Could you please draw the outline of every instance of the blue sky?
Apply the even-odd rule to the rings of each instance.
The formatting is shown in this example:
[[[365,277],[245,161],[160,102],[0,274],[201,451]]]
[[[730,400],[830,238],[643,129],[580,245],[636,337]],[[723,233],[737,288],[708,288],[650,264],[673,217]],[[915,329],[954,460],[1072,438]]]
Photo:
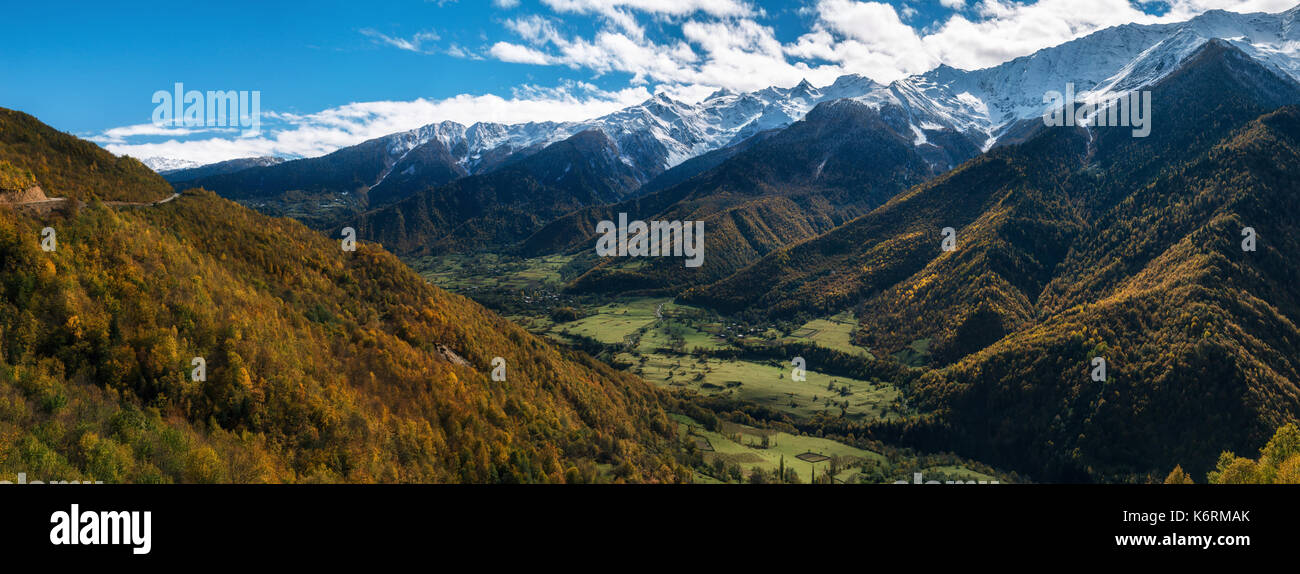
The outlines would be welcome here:
[[[469,123],[475,121],[575,120],[610,112],[662,91],[686,101],[723,87],[741,90],[796,83],[804,77],[821,86],[850,71],[886,82],[945,63],[966,69],[988,66],[1116,24],[1188,18],[1208,8],[1276,11],[1294,5],[1296,0],[1173,0],[1169,2],[1046,0],[892,0],[886,3],[849,0],[394,0],[364,2],[319,0],[308,3],[233,1],[201,3],[156,2],[106,3],[23,2],[7,6],[5,33],[0,38],[0,105],[28,112],[62,130],[93,138],[116,153],[187,158],[201,162],[253,155],[317,155],[373,137],[445,119]],[[149,127],[154,91],[171,89],[176,82],[196,90],[258,90],[267,128],[260,136],[247,138],[218,130],[157,130]]]

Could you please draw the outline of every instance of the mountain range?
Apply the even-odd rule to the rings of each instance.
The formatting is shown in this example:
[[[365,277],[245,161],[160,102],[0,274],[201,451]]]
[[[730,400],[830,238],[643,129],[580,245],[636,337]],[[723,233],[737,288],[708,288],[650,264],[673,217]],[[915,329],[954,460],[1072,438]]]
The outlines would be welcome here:
[[[366,158],[367,168],[355,181],[341,181],[330,186],[344,192],[377,187],[395,173],[413,175],[430,168],[427,185],[446,183],[448,169],[461,177],[494,170],[515,154],[525,154],[589,129],[601,130],[616,145],[621,159],[636,171],[642,183],[689,159],[730,146],[763,131],[782,128],[799,120],[820,103],[852,98],[874,108],[890,104],[905,110],[915,145],[924,146],[933,131],[953,130],[978,140],[987,150],[1021,121],[1042,116],[1044,93],[1074,84],[1082,99],[1106,99],[1159,80],[1208,39],[1223,39],[1274,70],[1300,77],[1300,52],[1295,25],[1297,9],[1277,14],[1241,14],[1214,9],[1186,22],[1156,25],[1124,24],[987,69],[966,71],[945,66],[884,85],[859,75],[846,75],[819,89],[806,81],[789,88],[771,87],[743,94],[722,89],[694,105],[660,94],[636,106],[584,122],[477,123],[467,126],[449,120],[353,146],[383,150]],[[254,173],[256,194],[315,189],[311,183],[286,175],[296,170],[286,167]],[[424,145],[445,150],[445,154],[424,153],[437,161],[409,162],[395,171],[393,166]],[[195,180],[216,191],[235,182]],[[348,153],[327,163],[347,162]]]
[[[190,181],[196,179],[235,172],[256,167],[262,167],[276,165],[282,163],[287,159],[271,156],[234,159],[210,164],[184,167],[160,168],[145,161],[147,165],[156,171],[166,180],[172,183]]]
[[[820,95],[850,96],[825,100],[801,121],[734,154],[727,161],[678,184],[618,204],[586,208],[550,223],[518,247],[527,256],[558,252],[587,254],[594,241],[594,223],[624,212],[640,220],[702,219],[713,231],[710,256],[703,267],[688,275],[675,270],[673,262],[586,258],[586,270],[571,286],[579,291],[639,290],[652,293],[679,293],[683,288],[719,281],[777,248],[807,239],[878,207],[897,193],[995,147],[1023,141],[1044,128],[1045,94],[1074,85],[1080,100],[1104,102],[1154,85],[1178,70],[1196,51],[1214,39],[1234,47],[1276,75],[1294,80],[1297,74],[1295,17],[1300,8],[1283,13],[1246,15],[1212,11],[1188,22],[1173,25],[1116,27],[985,70],[966,72],[944,67],[884,87],[861,78],[843,77]],[[795,200],[795,210],[772,206],[800,195],[800,188],[813,188],[809,201]],[[895,141],[894,153],[884,153],[878,146]],[[888,174],[908,173],[890,181]]]
[[[488,173],[536,153],[545,147],[587,131],[599,131],[613,143],[617,156],[639,186],[683,161],[726,146],[759,131],[785,126],[801,117],[823,97],[806,82],[792,88],[771,88],[743,95],[722,91],[695,105],[681,102],[660,94],[638,105],[586,122],[537,122],[509,125],[481,122],[466,126],[450,120],[364,142],[321,157],[289,161],[282,164],[208,176],[172,180],[183,186],[203,187],[239,200],[278,198],[294,192],[327,197],[339,205],[323,202],[341,212],[330,224],[366,209],[388,204],[419,191],[473,175]]]
[[[368,221],[395,221],[394,213],[359,215],[391,206],[406,223],[397,251],[441,251],[455,246],[456,232],[444,222],[473,220],[477,215],[446,210],[447,200],[433,198],[463,192],[441,188],[463,178],[484,177],[587,130],[601,132],[610,143],[609,149],[586,146],[595,156],[586,158],[618,172],[601,177],[625,181],[618,193],[602,198],[568,197],[556,203],[576,208],[572,216],[585,229],[593,229],[590,208],[606,213],[633,208],[640,219],[658,218],[678,198],[701,193],[690,180],[726,168],[708,159],[736,155],[757,145],[748,139],[787,130],[819,106],[853,103],[864,109],[857,117],[879,114],[878,130],[866,137],[860,128],[830,125],[822,130],[859,130],[843,138],[903,140],[928,164],[926,177],[941,173],[996,145],[1016,142],[1040,125],[1047,91],[1063,92],[1071,84],[1082,101],[1106,101],[1160,81],[1209,39],[1225,40],[1274,72],[1295,78],[1300,73],[1295,22],[1297,9],[1277,14],[1240,14],[1213,10],[1182,24],[1127,25],[1109,29],[987,69],[966,72],[945,66],[885,85],[851,74],[819,89],[806,82],[787,88],[771,88],[743,94],[720,91],[693,105],[660,94],[642,104],[587,122],[465,125],[444,122],[374,140],[324,156],[179,182],[178,187],[205,187],[271,214],[295,216],[314,227],[330,230],[347,225],[363,229]],[[851,191],[833,205],[822,205],[803,216],[776,215],[789,221],[767,227],[802,227],[807,231],[751,241],[749,247],[727,247],[739,257],[730,267],[748,262],[772,248],[804,239],[879,206],[887,198],[917,182],[904,175],[890,188],[867,193],[858,182],[842,181]],[[489,248],[530,253],[571,249],[587,236],[556,242],[555,237],[574,238],[573,225],[550,210],[505,233],[487,232],[474,244]],[[837,162],[825,148],[798,180],[816,171],[818,179],[835,180],[838,166],[877,160],[876,156],[846,154]],[[756,181],[727,182],[745,194],[768,195]],[[697,217],[704,220],[739,206],[724,202]],[[417,215],[412,204],[394,205],[418,193],[426,196],[414,201],[430,210]],[[396,234],[362,232],[363,237],[393,241]],[[809,146],[788,133],[783,145],[803,148]],[[613,205],[653,194],[662,195],[633,205]],[[511,244],[517,235],[540,234],[523,244]],[[499,206],[517,212],[522,203]],[[602,160],[613,153],[618,165]]]

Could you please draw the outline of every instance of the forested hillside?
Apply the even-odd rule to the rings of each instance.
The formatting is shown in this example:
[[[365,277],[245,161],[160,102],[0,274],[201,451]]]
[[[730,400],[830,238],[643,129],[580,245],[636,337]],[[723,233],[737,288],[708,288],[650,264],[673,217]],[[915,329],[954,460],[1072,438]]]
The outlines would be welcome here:
[[[591,261],[589,269],[572,283],[571,290],[583,292],[655,291],[672,294],[692,285],[706,284],[725,278],[776,249],[821,234],[875,208],[899,192],[925,181],[980,151],[968,138],[951,132],[935,132],[933,142],[915,146],[904,111],[888,105],[876,107],[847,99],[820,104],[803,120],[778,133],[753,143],[713,168],[670,188],[619,204],[575,212],[543,228],[523,245],[528,253],[590,249],[595,240],[595,220],[615,220],[618,213],[629,213],[629,219],[705,221],[707,254],[702,267],[683,273],[680,261],[668,258],[646,260],[608,259]]]
[[[465,253],[503,247],[522,240],[554,218],[584,207],[619,202],[634,192],[639,183],[634,169],[621,160],[614,142],[599,130],[586,130],[493,172],[464,178],[443,186],[425,188],[389,206],[364,213],[346,223],[366,239],[382,243],[387,248],[403,255],[427,253]],[[400,187],[400,180],[387,186]]]
[[[1266,116],[1198,161],[1175,171],[1121,206],[1119,213],[1089,239],[1104,243],[1125,226],[1140,229],[1097,264],[1067,260],[1063,268],[1084,270],[1080,277],[1064,276],[1063,285],[1108,281],[1111,285],[1043,319],[1035,327],[1013,334],[948,369],[931,372],[916,383],[922,408],[935,411],[941,435],[993,460],[1019,459],[1058,478],[1121,475],[1130,470],[1181,464],[1196,473],[1213,463],[1209,453],[1245,449],[1300,412],[1298,311],[1293,286],[1300,274],[1284,254],[1300,247],[1294,239],[1294,223],[1287,215],[1297,208],[1300,155],[1300,113],[1293,108]],[[1251,227],[1265,240],[1254,253],[1242,250],[1243,228]],[[1107,379],[1099,384],[1088,376],[1095,356],[1107,360]],[[1131,274],[1114,274],[1142,260]]]
[[[1288,424],[1278,429],[1265,446],[1261,448],[1257,459],[1240,457],[1231,452],[1222,453],[1214,471],[1210,472],[1207,478],[1210,483],[1219,484],[1300,484],[1300,429],[1294,424]],[[1165,483],[1192,483],[1191,477],[1176,466],[1167,479]]]
[[[199,189],[159,206],[115,208],[92,202],[84,207],[40,217],[21,209],[0,208],[0,470],[48,480],[90,478],[107,482],[398,482],[530,482],[673,481],[685,478],[674,462],[675,431],[651,386],[575,352],[553,346],[468,300],[436,289],[378,246],[362,243],[354,252],[292,220],[269,218]],[[167,184],[135,160],[117,159],[90,144],[72,141],[22,114],[7,111],[0,141],[6,141],[5,160],[33,167],[38,183],[62,190],[73,181],[89,198],[110,196],[100,186],[115,184],[113,197],[147,198]],[[57,231],[57,251],[41,249],[42,228]],[[490,378],[494,357],[505,359],[506,381]],[[205,380],[194,380],[195,357],[204,359]]]
[[[50,128],[29,115],[0,107],[0,162],[6,162],[33,175],[48,196],[73,198],[84,201],[95,199],[117,201],[157,201],[172,194],[171,186],[137,160],[129,157],[117,157],[104,151],[96,145]]]
[[[689,302],[760,316],[816,316],[853,308],[861,321],[855,340],[878,354],[895,354],[924,343],[932,368],[910,388],[923,415],[904,425],[880,425],[881,435],[930,448],[943,445],[994,464],[1004,464],[1046,480],[1136,479],[1178,463],[1195,472],[1207,471],[1217,451],[1242,449],[1300,413],[1294,322],[1300,314],[1293,288],[1300,270],[1280,255],[1294,250],[1295,223],[1282,214],[1295,212],[1298,190],[1297,109],[1277,107],[1300,101],[1300,89],[1222,42],[1211,42],[1153,89],[1155,128],[1150,138],[1132,138],[1128,128],[1043,130],[1025,143],[998,148],[937,180],[909,191],[872,213],[820,237],[777,252],[725,281],[685,294]],[[1264,239],[1256,252],[1245,252],[1241,244],[1246,226]],[[1091,379],[1094,357],[1107,360],[1107,379],[1099,383]],[[945,226],[955,229],[955,250],[941,250]]]

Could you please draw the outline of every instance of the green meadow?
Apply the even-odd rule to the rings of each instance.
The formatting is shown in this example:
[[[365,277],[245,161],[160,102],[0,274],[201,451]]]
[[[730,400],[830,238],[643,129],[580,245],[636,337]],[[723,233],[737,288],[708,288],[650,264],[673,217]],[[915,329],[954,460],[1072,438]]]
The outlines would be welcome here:
[[[800,418],[810,417],[819,412],[828,412],[856,419],[895,419],[901,416],[901,393],[892,385],[824,374],[817,371],[815,365],[808,365],[805,381],[792,381],[790,365],[737,360],[729,360],[657,353],[641,353],[639,357],[630,353],[619,353],[617,362],[632,364],[631,370],[654,384],[672,389],[690,389],[705,395],[730,397],[774,408]]]
[[[526,291],[542,289],[556,289],[563,284],[562,269],[572,260],[572,256],[557,255],[528,259],[511,258],[494,254],[481,254],[472,256],[455,255],[418,257],[408,263],[420,272],[426,279],[442,288],[468,295],[478,291],[496,290],[515,291]]]
[[[618,344],[626,342],[628,338],[657,322],[656,311],[660,305],[671,306],[671,300],[666,298],[641,298],[612,302],[601,306],[585,308],[586,316],[571,322],[554,325],[552,329],[553,333],[564,335],[578,335],[594,339],[605,344]]]
[[[718,330],[721,325],[700,319],[702,311],[686,306],[675,305],[669,298],[641,298],[620,300],[587,309],[588,315],[575,321],[551,326],[549,332],[554,336],[584,336],[608,345],[622,345],[624,350],[615,355],[615,363],[631,366],[631,371],[659,386],[671,389],[688,389],[704,395],[722,395],[774,408],[798,417],[809,417],[822,411],[858,419],[890,419],[902,416],[901,394],[893,385],[825,374],[817,370],[816,365],[807,365],[805,380],[793,381],[791,365],[774,361],[760,362],[738,359],[724,359],[690,354],[696,349],[714,350],[728,348],[728,342],[708,332]],[[817,341],[839,341],[848,347],[847,329],[842,320]]]
[[[835,483],[856,483],[864,465],[877,465],[888,464],[885,455],[821,438],[795,435],[783,432],[726,422],[721,423],[717,432],[705,429],[697,422],[683,415],[672,415],[678,422],[679,437],[694,444],[703,455],[705,464],[711,467],[721,461],[723,468],[737,467],[746,481],[756,468],[770,474],[779,469],[783,461],[786,468],[792,470],[801,483],[810,483],[814,472],[820,477],[834,468]],[[697,472],[696,482],[711,483],[736,480],[723,473],[723,477]],[[807,462],[798,458],[809,453],[827,458],[816,462]]]
[[[867,349],[853,344],[852,339],[852,333],[857,329],[858,323],[852,311],[847,311],[829,318],[817,319],[809,322],[790,334],[786,339],[798,341],[807,341],[821,346],[851,354],[871,358],[875,358]]]

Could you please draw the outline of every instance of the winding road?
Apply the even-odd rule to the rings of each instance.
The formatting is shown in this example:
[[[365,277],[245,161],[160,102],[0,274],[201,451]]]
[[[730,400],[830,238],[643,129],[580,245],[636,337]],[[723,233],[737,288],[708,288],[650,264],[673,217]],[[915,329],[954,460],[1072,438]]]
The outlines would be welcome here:
[[[108,201],[102,202],[106,205],[121,207],[152,207],[168,203],[180,197],[180,193],[173,193],[172,195],[164,199],[152,202],[132,202]]]
[[[1,205],[20,207],[53,208],[67,203],[71,198],[63,197],[58,198],[51,198],[19,202],[0,202]],[[103,201],[104,205],[116,207],[153,207],[168,203],[180,197],[180,193],[175,193],[164,199],[152,202]]]

